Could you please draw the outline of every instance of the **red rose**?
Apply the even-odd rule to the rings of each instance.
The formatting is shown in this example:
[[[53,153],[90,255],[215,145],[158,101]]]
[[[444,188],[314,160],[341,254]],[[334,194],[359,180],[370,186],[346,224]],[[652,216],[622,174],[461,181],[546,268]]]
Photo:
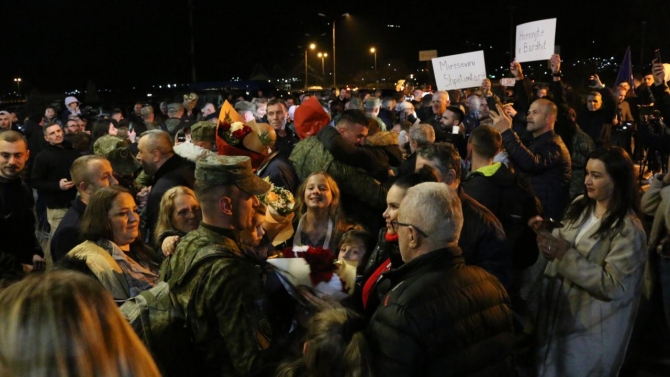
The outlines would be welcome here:
[[[334,257],[329,249],[323,249],[323,247],[314,248],[309,245],[307,252],[304,256],[310,267],[310,278],[314,287],[321,282],[327,282],[331,280],[333,273],[337,268],[334,264]]]
[[[220,126],[224,131],[228,131],[231,127],[231,125],[229,123],[225,122],[221,123],[220,122]]]
[[[247,134],[244,131],[244,129],[240,129],[232,133],[232,136],[236,138],[236,139],[240,139]]]

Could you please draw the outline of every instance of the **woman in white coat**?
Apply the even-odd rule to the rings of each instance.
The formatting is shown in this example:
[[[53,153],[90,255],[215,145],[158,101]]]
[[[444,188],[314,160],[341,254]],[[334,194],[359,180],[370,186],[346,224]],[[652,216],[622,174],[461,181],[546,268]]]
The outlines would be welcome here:
[[[639,194],[632,161],[621,147],[609,147],[591,153],[587,162],[585,179],[586,195],[578,197],[568,209],[563,221],[563,226],[550,233],[544,226],[541,218],[534,218],[530,222],[538,234],[538,243],[541,254],[535,267],[544,268],[540,278],[536,328],[537,340],[537,376],[616,376],[623,362],[640,300],[642,279],[646,257],[646,236],[639,220]]]

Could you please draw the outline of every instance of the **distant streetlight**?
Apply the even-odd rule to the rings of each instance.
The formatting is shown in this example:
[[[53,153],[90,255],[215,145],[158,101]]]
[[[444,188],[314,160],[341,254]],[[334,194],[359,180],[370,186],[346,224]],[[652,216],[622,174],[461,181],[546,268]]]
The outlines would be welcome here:
[[[377,70],[377,52],[375,47],[371,47],[370,50],[370,52],[374,54],[374,67],[375,73]]]
[[[325,58],[329,55],[327,53],[323,53],[319,52],[318,55],[319,58],[321,58],[322,64],[322,75],[325,75],[325,71],[324,58]]]
[[[346,17],[350,14],[349,13],[345,13],[340,16],[336,18],[332,21],[332,25],[333,45],[333,52],[332,56],[333,60],[333,87],[337,89],[336,76],[336,22],[339,18]],[[327,18],[327,16],[326,15],[322,13],[318,13],[319,16]]]
[[[20,84],[22,80],[20,79],[22,78],[14,78],[14,82],[16,82],[17,86],[17,90],[20,95]]]
[[[308,49],[305,49],[305,90],[307,90],[308,86]],[[309,46],[309,49],[314,50],[316,47],[317,46],[313,43],[312,42]]]

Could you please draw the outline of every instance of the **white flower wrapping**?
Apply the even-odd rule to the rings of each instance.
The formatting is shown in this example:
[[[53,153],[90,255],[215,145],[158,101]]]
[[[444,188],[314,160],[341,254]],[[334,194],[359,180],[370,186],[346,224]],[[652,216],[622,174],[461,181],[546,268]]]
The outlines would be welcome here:
[[[231,124],[230,131],[231,134],[237,131],[242,129],[244,127],[244,123],[240,122],[234,122]]]

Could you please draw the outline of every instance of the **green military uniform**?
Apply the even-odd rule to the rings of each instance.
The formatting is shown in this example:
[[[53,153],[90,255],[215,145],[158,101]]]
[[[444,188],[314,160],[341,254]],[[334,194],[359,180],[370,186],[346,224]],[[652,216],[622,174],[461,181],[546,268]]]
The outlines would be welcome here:
[[[259,372],[264,351],[270,346],[271,330],[267,315],[267,299],[260,269],[240,251],[239,231],[232,229],[223,229],[203,223],[197,230],[191,232],[181,239],[174,255],[164,263],[160,278],[168,283],[179,305],[187,315],[187,325],[197,354],[201,356],[198,360],[183,360],[192,365],[193,376],[249,376]],[[196,165],[195,179],[212,184],[234,184],[248,193],[256,195],[267,192],[269,185],[252,174],[250,158],[237,156],[214,156],[201,159]],[[192,265],[198,253],[213,248],[218,252],[202,260],[196,265]]]
[[[173,135],[183,127],[179,127],[184,123],[178,118],[170,118],[165,121],[165,125],[168,132],[172,135]]]
[[[372,207],[382,208],[386,208],[386,196],[388,189],[375,180],[368,174],[364,170],[353,167],[336,160],[317,137],[313,136],[301,140],[294,148],[289,158],[293,164],[301,181],[303,181],[312,173],[318,171],[324,171],[330,174],[335,180],[339,186],[340,190],[368,204]]]

